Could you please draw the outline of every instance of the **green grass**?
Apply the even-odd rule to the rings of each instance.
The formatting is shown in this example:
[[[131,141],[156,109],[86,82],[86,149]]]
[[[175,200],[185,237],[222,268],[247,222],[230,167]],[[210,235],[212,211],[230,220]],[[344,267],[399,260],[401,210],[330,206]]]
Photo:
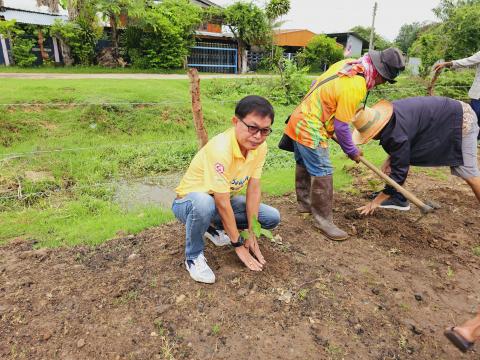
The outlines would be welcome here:
[[[97,244],[116,236],[117,232],[131,233],[172,220],[172,214],[168,211],[153,207],[123,210],[113,201],[115,184],[123,180],[139,181],[146,176],[150,182],[161,184],[166,174],[176,174],[179,179],[197,150],[197,142],[191,118],[191,104],[188,80],[45,80],[3,79],[0,83],[0,104],[35,104],[26,106],[14,105],[0,105],[0,244],[16,237],[38,240],[38,246],[68,246],[78,244]],[[269,151],[262,179],[262,188],[266,194],[281,195],[294,190],[294,156],[276,148],[284,126],[284,120],[295,106],[280,106],[271,90],[272,79],[236,79],[202,80],[202,101],[206,127],[210,137],[230,127],[235,104],[241,97],[250,94],[264,95],[273,102],[276,112],[276,120],[273,126],[274,131],[268,139]],[[330,148],[331,159],[335,169],[334,184],[337,191],[352,191],[352,174],[359,174],[351,169],[357,165],[347,158],[335,143]],[[386,155],[378,144],[372,143],[363,148],[366,157],[377,165],[381,164]],[[26,171],[45,171],[53,174],[53,179],[36,182],[27,179]],[[403,90],[396,92],[390,88],[385,94],[371,93],[369,104],[381,96],[393,99]],[[418,80],[400,79],[398,86],[419,88]],[[152,103],[143,105],[126,103]]]

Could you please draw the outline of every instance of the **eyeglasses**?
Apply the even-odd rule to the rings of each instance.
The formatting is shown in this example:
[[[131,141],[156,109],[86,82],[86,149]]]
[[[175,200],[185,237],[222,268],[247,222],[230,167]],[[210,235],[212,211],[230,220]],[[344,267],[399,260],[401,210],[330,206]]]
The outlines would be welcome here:
[[[259,128],[259,127],[246,124],[242,119],[238,118],[248,129],[248,132],[252,135],[256,135],[259,131],[262,136],[267,136],[271,134],[273,130],[270,127],[266,128]]]

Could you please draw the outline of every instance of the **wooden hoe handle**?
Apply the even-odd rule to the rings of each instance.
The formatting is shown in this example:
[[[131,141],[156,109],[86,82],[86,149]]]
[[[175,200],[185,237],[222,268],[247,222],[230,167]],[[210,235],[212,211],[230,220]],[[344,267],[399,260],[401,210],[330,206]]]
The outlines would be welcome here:
[[[425,214],[433,211],[435,209],[428,205],[423,202],[412,193],[404,188],[384,173],[373,164],[366,159],[362,155],[359,160],[380,177],[388,184],[395,188],[399,192],[406,197],[406,198],[417,206],[423,214]]]

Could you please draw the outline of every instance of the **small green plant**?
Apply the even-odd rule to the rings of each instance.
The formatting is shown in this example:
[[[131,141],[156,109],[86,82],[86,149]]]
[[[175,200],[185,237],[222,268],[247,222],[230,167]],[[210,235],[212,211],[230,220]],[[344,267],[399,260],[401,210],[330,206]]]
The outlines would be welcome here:
[[[398,341],[398,344],[401,350],[405,350],[407,347],[408,343],[408,339],[403,335],[401,335]]]
[[[272,234],[269,230],[265,229],[262,228],[260,223],[255,215],[253,215],[252,218],[252,231],[256,238],[258,238],[262,236],[262,235],[269,239],[273,239],[273,235]],[[245,230],[241,232],[241,236],[245,239],[249,239],[250,235],[250,231]]]
[[[304,288],[299,291],[297,295],[299,300],[302,301],[304,301],[306,298],[309,292],[309,289]]]
[[[447,271],[447,275],[450,279],[451,278],[454,276],[454,272],[452,268],[449,266],[448,266]]]
[[[480,258],[480,245],[473,248],[473,253],[475,256],[479,256]]]
[[[154,322],[155,327],[159,336],[163,336],[165,333],[165,329],[163,325],[163,323],[161,319],[155,319]]]
[[[326,351],[332,360],[333,359],[342,359],[344,354],[344,352],[342,348],[341,347],[334,344],[328,344],[327,348],[326,346]]]
[[[220,325],[218,324],[214,324],[212,327],[211,333],[215,336],[219,335],[220,331]]]

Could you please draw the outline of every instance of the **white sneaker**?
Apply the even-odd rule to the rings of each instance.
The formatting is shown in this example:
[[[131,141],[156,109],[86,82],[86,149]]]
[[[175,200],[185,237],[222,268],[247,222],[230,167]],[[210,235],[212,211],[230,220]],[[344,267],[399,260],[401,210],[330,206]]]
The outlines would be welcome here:
[[[186,268],[190,275],[193,280],[204,283],[213,284],[215,281],[215,275],[208,265],[206,259],[202,253],[196,259],[192,260],[186,260],[185,262]]]
[[[204,235],[204,239],[208,239],[213,242],[216,246],[223,246],[230,245],[231,243],[230,239],[226,233],[222,230],[217,230],[212,227],[210,227]]]

